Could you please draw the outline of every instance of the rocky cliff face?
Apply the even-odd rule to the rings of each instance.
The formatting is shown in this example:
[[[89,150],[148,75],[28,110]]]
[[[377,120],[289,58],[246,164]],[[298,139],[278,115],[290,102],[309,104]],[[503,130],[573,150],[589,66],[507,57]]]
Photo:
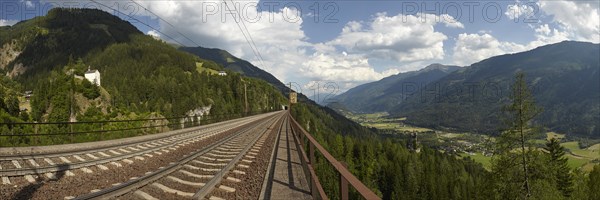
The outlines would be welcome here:
[[[0,48],[0,69],[5,70],[9,63],[10,63],[16,59],[21,53],[22,52],[18,49],[17,40],[13,40],[12,42],[6,43]],[[12,77],[12,76],[20,74],[25,69],[22,64],[16,64],[13,70],[7,73],[6,75]]]
[[[200,107],[193,110],[189,110],[186,114],[187,117],[180,120],[181,124],[188,123],[186,122],[200,121],[204,115],[206,115],[210,114],[210,111],[212,107],[212,105],[207,106],[201,107]]]

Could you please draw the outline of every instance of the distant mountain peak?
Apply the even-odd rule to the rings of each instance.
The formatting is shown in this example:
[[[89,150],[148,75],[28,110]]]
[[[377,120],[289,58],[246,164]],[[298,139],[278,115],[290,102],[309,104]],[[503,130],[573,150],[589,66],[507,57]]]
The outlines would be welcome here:
[[[381,80],[357,86],[335,97],[340,101],[338,105],[331,105],[338,108],[341,106],[345,107],[352,112],[377,112],[384,111],[397,105],[402,102],[404,93],[402,90],[404,84],[411,84],[415,83],[422,84],[426,84],[437,80],[461,68],[457,66],[446,65],[435,63],[419,70],[401,73],[383,78]]]
[[[438,63],[433,63],[424,68],[418,71],[423,72],[425,72],[435,70],[439,70],[445,72],[452,72],[457,70],[461,68],[458,66],[449,65],[445,65]]]

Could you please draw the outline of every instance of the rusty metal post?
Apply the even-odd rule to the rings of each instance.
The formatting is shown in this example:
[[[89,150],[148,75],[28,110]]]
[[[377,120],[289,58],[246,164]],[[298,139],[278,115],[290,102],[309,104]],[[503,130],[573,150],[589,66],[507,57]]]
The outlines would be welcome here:
[[[104,133],[105,135],[104,128],[104,122],[101,122],[100,124],[101,128],[100,126],[101,130],[100,128],[101,132],[99,133],[100,135],[100,141],[103,141],[104,139]]]
[[[71,122],[69,122],[70,132],[70,138],[71,142],[74,142],[74,136],[73,132],[74,134],[73,123]]]
[[[320,197],[318,191],[316,183],[316,181],[311,179],[311,191],[313,199],[322,199],[322,197]]]
[[[299,131],[297,131],[297,135],[299,136],[299,140],[300,144],[303,148],[305,148],[304,135]]]
[[[309,143],[309,154],[310,164],[313,168],[313,170],[316,166],[315,165],[316,160],[315,157],[315,147],[313,143]],[[311,191],[313,199],[317,199],[318,193],[317,186],[315,180],[311,180]]]
[[[314,166],[316,160],[315,159],[315,151],[314,153],[315,147],[313,143],[310,143],[309,148],[309,155],[310,163],[314,168],[315,164]]]
[[[346,178],[342,175],[340,173],[340,183],[339,187],[340,191],[340,196],[341,200],[347,200],[349,199],[348,186],[348,182]]]

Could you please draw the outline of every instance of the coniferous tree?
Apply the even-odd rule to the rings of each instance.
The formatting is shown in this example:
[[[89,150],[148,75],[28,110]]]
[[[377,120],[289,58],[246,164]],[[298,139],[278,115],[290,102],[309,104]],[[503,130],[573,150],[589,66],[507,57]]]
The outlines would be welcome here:
[[[531,196],[531,184],[530,163],[532,163],[532,159],[537,159],[537,154],[534,154],[535,149],[529,141],[536,133],[536,128],[531,125],[531,121],[541,112],[540,108],[536,106],[533,96],[525,80],[525,75],[522,73],[517,73],[515,77],[515,82],[511,88],[511,93],[509,96],[511,102],[503,108],[507,114],[505,121],[509,128],[501,134],[497,139],[496,144],[496,151],[492,167],[496,180],[497,191],[501,198],[527,198]],[[514,193],[520,190],[520,193]]]
[[[600,165],[596,165],[590,173],[589,176],[588,183],[589,199],[591,200],[600,199]]]
[[[15,96],[9,96],[6,100],[6,102],[7,112],[13,116],[17,117],[18,116],[19,116],[20,109],[19,105],[19,101],[17,97]]]
[[[568,165],[568,160],[565,156],[565,148],[561,146],[559,140],[555,138],[551,138],[546,144],[545,150],[548,151],[550,158],[550,163],[551,172],[556,180],[556,186],[558,190],[562,192],[565,197],[569,197],[573,190],[573,183],[572,176],[570,172],[570,169]]]

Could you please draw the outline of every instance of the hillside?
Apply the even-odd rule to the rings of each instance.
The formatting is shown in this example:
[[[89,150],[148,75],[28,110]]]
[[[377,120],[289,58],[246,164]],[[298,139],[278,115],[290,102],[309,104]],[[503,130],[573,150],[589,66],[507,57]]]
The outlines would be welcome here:
[[[196,109],[210,106],[210,115],[218,116],[233,115],[242,116],[247,114],[279,109],[281,104],[285,99],[277,89],[263,80],[248,77],[225,69],[217,63],[183,52],[164,42],[143,34],[133,26],[117,17],[103,11],[92,9],[78,9],[56,8],[49,11],[47,15],[20,22],[13,26],[0,28],[0,46],[3,52],[0,73],[5,74],[19,84],[19,94],[32,89],[31,110],[25,111],[32,117],[24,121],[66,121],[122,119],[147,117],[153,115],[168,117],[179,117],[188,115]],[[83,86],[81,81],[74,81],[89,68],[100,70],[102,84],[97,90],[92,86]],[[88,95],[88,100],[80,96],[93,90],[106,92],[105,97],[111,96],[109,100],[99,101],[97,95]],[[228,76],[220,76],[207,72],[211,70],[227,70]],[[82,102],[101,104],[101,112],[88,109],[97,106],[83,105]],[[198,71],[197,63],[201,63],[205,71]],[[71,108],[76,108],[72,113]]]
[[[429,83],[437,80],[459,69],[459,66],[449,66],[438,64],[432,64],[420,70],[408,72],[390,76],[377,81],[357,86],[335,97],[336,104],[330,104],[330,106],[341,109],[346,109],[352,112],[359,113],[365,113],[384,112],[402,103],[404,99],[416,92],[421,85],[425,85]]]
[[[277,88],[281,91],[287,93],[287,86],[280,81],[275,77],[269,73],[255,66],[249,62],[236,57],[232,55],[228,52],[224,50],[220,49],[213,48],[195,47],[179,47],[180,50],[188,52],[197,56],[203,59],[209,60],[213,61],[222,66],[226,69],[237,72],[245,76],[261,79],[266,81]]]
[[[543,46],[529,51],[492,57],[450,74],[422,88],[422,95],[412,96],[401,104],[389,110],[392,115],[406,117],[408,123],[426,127],[445,128],[483,133],[496,133],[501,126],[501,108],[508,100],[509,89],[516,72],[524,72],[537,102],[545,111],[537,118],[536,122],[552,131],[584,137],[600,137],[600,56],[600,44],[567,41],[559,43]]]

